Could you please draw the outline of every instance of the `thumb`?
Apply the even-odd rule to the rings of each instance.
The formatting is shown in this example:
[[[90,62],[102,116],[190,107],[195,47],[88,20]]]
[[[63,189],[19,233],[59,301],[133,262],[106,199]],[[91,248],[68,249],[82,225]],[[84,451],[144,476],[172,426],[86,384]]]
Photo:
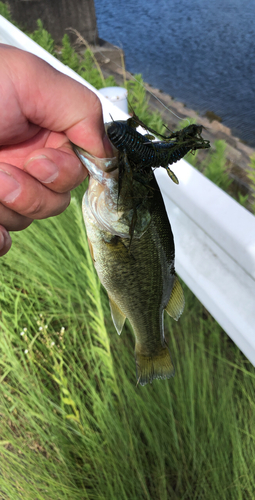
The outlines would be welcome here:
[[[88,173],[86,169],[69,146],[55,149],[53,148],[45,148],[34,151],[26,161],[23,168],[26,172],[39,181],[44,184],[50,189],[58,193],[65,193],[77,187],[86,177]]]

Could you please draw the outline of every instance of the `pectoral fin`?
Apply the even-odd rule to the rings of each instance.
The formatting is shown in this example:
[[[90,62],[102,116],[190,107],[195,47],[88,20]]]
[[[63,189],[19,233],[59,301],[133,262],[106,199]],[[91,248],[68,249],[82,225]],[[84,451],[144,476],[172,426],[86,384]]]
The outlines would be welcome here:
[[[92,245],[88,237],[87,238],[88,244],[91,256],[93,261],[94,261],[94,254]]]
[[[184,295],[182,287],[176,275],[175,279],[174,284],[170,298],[168,303],[165,309],[167,313],[177,321],[181,315],[183,311],[185,303]]]
[[[112,319],[115,327],[119,335],[121,334],[125,321],[126,317],[122,312],[115,302],[109,296],[109,301],[111,312]]]

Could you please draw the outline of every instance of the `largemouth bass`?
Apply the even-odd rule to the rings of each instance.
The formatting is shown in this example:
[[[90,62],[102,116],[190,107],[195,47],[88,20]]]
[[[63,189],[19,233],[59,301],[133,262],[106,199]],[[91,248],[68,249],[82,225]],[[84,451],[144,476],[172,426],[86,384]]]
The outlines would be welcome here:
[[[173,235],[159,188],[152,170],[148,181],[144,184],[133,179],[128,168],[122,175],[121,191],[119,188],[119,158],[103,159],[96,158],[73,144],[74,151],[88,170],[90,176],[88,188],[84,196],[82,207],[91,254],[100,280],[108,293],[112,319],[118,333],[120,335],[126,318],[130,321],[136,339],[135,348],[136,372],[138,381],[142,386],[156,378],[169,378],[174,375],[174,369],[164,333],[164,310],[177,321],[184,309],[184,298],[182,289],[175,272],[174,261],[175,255]]]

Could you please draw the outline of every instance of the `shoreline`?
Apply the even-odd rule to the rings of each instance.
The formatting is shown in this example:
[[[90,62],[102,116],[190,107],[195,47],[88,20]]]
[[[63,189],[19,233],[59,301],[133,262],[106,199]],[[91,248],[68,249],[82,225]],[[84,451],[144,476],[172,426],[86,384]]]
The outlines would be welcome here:
[[[161,115],[165,124],[172,130],[176,129],[181,119],[190,118],[195,118],[197,122],[205,127],[203,134],[206,139],[210,140],[211,144],[216,140],[225,140],[226,144],[226,155],[228,172],[234,183],[243,194],[251,193],[250,182],[245,171],[249,170],[250,156],[255,154],[255,148],[249,146],[236,136],[232,134],[231,129],[215,119],[211,121],[205,116],[201,115],[193,109],[187,107],[184,103],[177,101],[169,95],[145,82],[144,84],[151,111],[158,111]],[[101,52],[103,47],[100,47],[100,53],[94,53],[99,63],[104,77],[112,75],[115,79],[117,85],[122,86],[124,80],[123,69],[105,54]],[[129,72],[125,70],[125,80],[133,80],[133,75]],[[201,149],[199,153],[198,161],[202,162],[204,157],[204,153]],[[165,109],[157,99],[159,99],[169,109]],[[119,61],[121,49],[114,47],[118,52]],[[106,42],[107,49],[112,45]],[[178,119],[171,111],[179,116]]]

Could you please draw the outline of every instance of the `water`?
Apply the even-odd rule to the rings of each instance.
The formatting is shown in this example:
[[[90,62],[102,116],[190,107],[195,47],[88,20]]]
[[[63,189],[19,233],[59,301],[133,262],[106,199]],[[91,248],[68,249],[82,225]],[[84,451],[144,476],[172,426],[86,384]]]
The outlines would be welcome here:
[[[201,113],[211,110],[222,118],[223,123],[231,128],[233,133],[254,147],[255,144],[255,0],[170,0],[95,0],[99,37],[124,48],[127,69],[133,73],[142,73],[144,80]]]

